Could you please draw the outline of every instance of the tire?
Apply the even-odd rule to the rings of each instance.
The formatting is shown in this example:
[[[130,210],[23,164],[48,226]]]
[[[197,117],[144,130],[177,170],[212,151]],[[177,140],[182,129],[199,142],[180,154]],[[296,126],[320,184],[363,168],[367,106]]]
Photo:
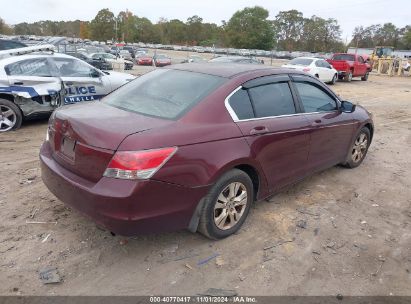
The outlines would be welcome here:
[[[198,231],[205,236],[211,239],[223,239],[238,231],[246,219],[254,199],[254,195],[253,184],[249,176],[243,171],[237,169],[233,169],[223,175],[212,187],[207,195],[204,199],[204,203],[199,222]],[[236,199],[245,204],[239,204],[235,206]],[[238,218],[232,213],[234,210]],[[246,196],[244,199],[244,192]]]
[[[344,78],[345,81],[347,82],[351,82],[353,76],[352,75],[352,71],[350,71]]]
[[[370,131],[367,127],[363,127],[357,134],[353,143],[352,144],[347,156],[346,161],[343,165],[348,168],[354,168],[359,166],[363,161],[367,153],[370,143],[371,140]],[[363,140],[362,141],[363,135],[366,140],[366,143],[360,144],[364,141]],[[360,155],[355,153],[357,152],[357,153],[361,152]]]
[[[337,74],[334,74],[333,78],[332,78],[331,82],[329,82],[330,85],[334,85],[336,82],[338,77]]]
[[[21,111],[17,105],[10,101],[5,99],[0,99],[0,132],[5,132],[18,129],[21,127],[23,116]]]
[[[363,76],[361,78],[362,81],[367,81],[369,76],[369,72],[365,72],[367,73]]]

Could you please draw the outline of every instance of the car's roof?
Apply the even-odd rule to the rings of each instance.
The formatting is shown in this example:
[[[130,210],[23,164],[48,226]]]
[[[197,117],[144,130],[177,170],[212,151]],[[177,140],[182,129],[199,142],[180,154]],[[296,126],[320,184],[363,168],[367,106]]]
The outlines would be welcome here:
[[[181,70],[186,71],[202,73],[222,77],[227,78],[231,78],[242,75],[249,74],[253,74],[259,71],[265,70],[271,74],[301,73],[300,72],[293,70],[282,68],[275,68],[270,66],[257,64],[244,64],[222,63],[212,63],[202,63],[180,64],[170,66],[169,69]]]
[[[12,56],[4,58],[0,60],[0,66],[4,66],[8,64],[20,61],[29,59],[44,58],[50,57],[59,58],[73,58],[73,56],[68,55],[60,53],[49,53],[39,52],[37,53],[30,54],[24,55]]]
[[[302,59],[317,60],[324,60],[322,58],[314,57],[297,57],[293,59]]]

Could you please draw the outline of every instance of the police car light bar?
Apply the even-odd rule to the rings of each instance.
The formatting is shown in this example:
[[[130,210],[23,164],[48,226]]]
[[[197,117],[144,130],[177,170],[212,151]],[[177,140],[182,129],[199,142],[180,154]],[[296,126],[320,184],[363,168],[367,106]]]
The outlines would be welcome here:
[[[46,44],[44,45],[39,45],[27,47],[12,49],[0,51],[0,59],[6,58],[8,57],[15,56],[24,55],[37,52],[54,52],[55,50],[55,46],[50,44]]]

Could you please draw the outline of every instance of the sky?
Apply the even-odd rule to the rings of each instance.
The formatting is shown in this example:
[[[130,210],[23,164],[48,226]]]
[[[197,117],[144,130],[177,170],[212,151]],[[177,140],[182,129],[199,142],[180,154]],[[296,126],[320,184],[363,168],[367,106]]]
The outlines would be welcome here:
[[[274,19],[279,11],[296,9],[302,12],[305,18],[314,15],[324,18],[336,18],[342,29],[342,39],[349,42],[354,28],[359,25],[367,26],[372,24],[392,22],[399,28],[411,23],[411,0],[311,0],[206,0],[202,1],[196,0],[100,0],[96,1],[80,0],[0,0],[0,17],[10,24],[14,24],[22,22],[33,22],[43,20],[63,21],[74,20],[92,20],[100,9],[109,8],[116,16],[120,11],[128,9],[139,17],[146,17],[153,22],[157,22],[161,16],[168,19],[179,19],[185,22],[188,17],[195,15],[202,17],[205,22],[212,22],[220,25],[222,20],[228,21],[237,10],[257,5],[266,8],[270,14],[270,19]]]

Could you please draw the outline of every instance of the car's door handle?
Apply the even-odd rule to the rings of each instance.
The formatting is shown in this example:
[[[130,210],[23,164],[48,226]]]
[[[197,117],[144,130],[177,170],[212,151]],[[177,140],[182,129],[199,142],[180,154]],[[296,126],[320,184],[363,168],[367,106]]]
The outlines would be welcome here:
[[[254,135],[258,134],[267,133],[269,131],[267,127],[263,126],[258,126],[250,130],[250,135]]]
[[[322,122],[322,120],[321,119],[318,119],[314,120],[314,122],[310,125],[314,126],[317,126],[321,124]]]
[[[69,86],[73,85],[73,82],[65,82],[65,84]]]
[[[14,85],[24,85],[24,83],[22,82],[14,82]]]

